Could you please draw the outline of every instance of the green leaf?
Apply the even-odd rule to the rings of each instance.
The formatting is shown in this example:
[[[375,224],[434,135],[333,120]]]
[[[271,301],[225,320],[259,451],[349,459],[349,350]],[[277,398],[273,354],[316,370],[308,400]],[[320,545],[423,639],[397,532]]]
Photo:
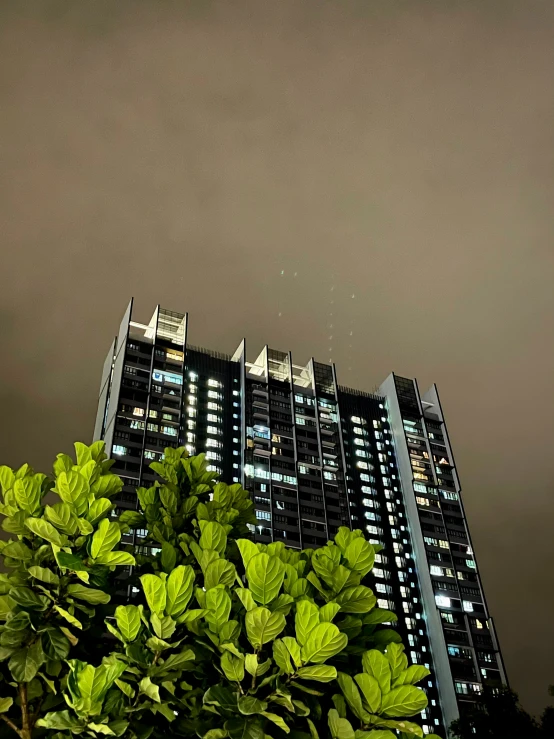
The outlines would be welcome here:
[[[363,577],[373,568],[375,556],[375,552],[373,546],[361,536],[352,540],[347,547],[344,554],[348,567],[352,570],[358,573]]]
[[[79,529],[80,535],[87,536],[93,533],[94,528],[90,522],[83,518],[77,518],[77,524]]]
[[[291,662],[291,657],[290,653],[281,639],[276,639],[273,644],[273,657],[281,672],[287,674],[293,674],[295,670]],[[247,660],[250,655],[247,655]],[[256,665],[257,663],[257,656],[256,658]]]
[[[12,631],[20,631],[24,630],[28,628],[30,624],[30,616],[28,612],[24,611],[20,611],[12,616],[7,622],[6,625],[5,632]]]
[[[354,679],[362,692],[364,698],[370,712],[371,713],[378,713],[381,705],[381,691],[378,681],[373,677],[364,672],[356,675]]]
[[[57,477],[55,490],[64,503],[77,505],[86,494],[88,486],[84,477],[72,468],[70,470],[61,472]]]
[[[328,714],[328,723],[332,739],[355,739],[355,735],[353,727],[347,719],[341,718],[335,709],[331,709]]]
[[[285,571],[284,564],[275,556],[270,556],[264,552],[260,552],[251,558],[246,569],[246,575],[248,580],[249,586],[255,601],[262,605],[266,605],[276,598],[278,594],[284,579]]]
[[[302,600],[297,603],[296,608],[295,624],[296,638],[300,645],[304,645],[313,629],[319,624],[319,611],[317,605],[306,600]]]
[[[337,679],[342,692],[350,708],[356,717],[363,721],[369,721],[369,715],[363,707],[361,695],[352,677],[346,673],[338,672]]]
[[[100,497],[94,500],[86,514],[86,518],[91,524],[95,525],[111,511],[114,506],[109,499]]]
[[[430,675],[430,671],[422,665],[411,665],[396,678],[393,685],[394,688],[401,685],[413,685],[429,675]]]
[[[392,689],[389,693],[383,697],[381,708],[382,715],[389,717],[393,717],[412,716],[422,711],[427,705],[427,697],[422,689],[409,685],[405,685]]]
[[[161,558],[160,559],[163,571],[169,573],[173,570],[176,564],[177,558],[177,549],[165,540],[162,544]]]
[[[208,611],[205,618],[209,625],[211,630],[217,633],[224,625],[228,621],[231,608],[231,600],[227,592],[222,588],[214,588],[206,592],[206,607]]]
[[[214,705],[219,707],[226,713],[236,714],[238,708],[237,703],[237,695],[234,691],[220,685],[216,685],[209,688],[203,696],[203,703],[207,705]]]
[[[139,607],[132,605],[121,605],[116,608],[115,613],[118,628],[125,641],[132,642],[137,636],[141,627],[141,619]]]
[[[246,539],[237,539],[236,543],[239,549],[243,562],[244,567],[245,571],[251,559],[259,553],[259,549],[253,541]]]
[[[321,682],[329,682],[337,678],[337,671],[335,667],[328,665],[316,665],[300,668],[297,673],[298,677],[305,679],[314,680]]]
[[[404,651],[404,646],[399,643],[392,643],[387,646],[386,657],[389,662],[391,669],[391,674],[392,682],[394,682],[399,675],[408,667],[408,661]]]
[[[330,602],[321,607],[319,611],[319,618],[321,622],[332,622],[334,618],[340,610],[341,608],[339,604],[335,602]]]
[[[82,630],[83,628],[82,624],[76,617],[71,614],[66,610],[57,605],[52,606],[59,614],[61,616],[69,623],[74,626]]]
[[[74,598],[87,602],[93,605],[106,604],[110,602],[110,595],[101,590],[89,588],[79,584],[70,584],[67,588],[67,593]]]
[[[377,680],[381,691],[384,695],[389,692],[391,683],[391,672],[389,663],[386,657],[378,650],[368,650],[362,656],[362,665],[365,672]]]
[[[393,629],[385,628],[387,629],[381,629],[373,634],[371,638],[376,648],[384,650],[389,644],[393,643],[402,644],[402,637]]]
[[[302,658],[304,662],[311,662],[317,664],[321,664],[331,657],[339,653],[345,648],[348,643],[348,639],[346,635],[340,632],[336,625],[326,622],[317,625],[310,633],[306,642],[302,648]]]
[[[41,635],[43,649],[46,656],[51,660],[62,659],[66,659],[69,653],[70,648],[70,644],[67,638],[60,630],[53,626],[47,626]]]
[[[385,729],[374,729],[370,731],[356,731],[355,735],[355,739],[396,739],[396,735],[390,731]]]
[[[66,503],[58,503],[52,506],[46,506],[44,510],[44,514],[49,521],[56,527],[65,533],[70,535],[74,534],[77,529],[77,523],[70,504]]]
[[[228,735],[232,739],[264,739],[264,733],[260,723],[256,719],[252,720],[245,717],[229,719],[225,722],[224,727]]]
[[[251,592],[249,589],[243,588],[236,588],[235,592],[238,596],[242,604],[247,611],[249,611],[257,607]]]
[[[15,605],[15,602],[11,599],[9,595],[0,596],[0,619],[5,620],[11,612]]]
[[[88,569],[81,558],[73,554],[60,551],[56,553],[56,559],[60,567],[76,572],[86,571]]]
[[[257,654],[245,654],[245,668],[248,673],[253,676],[256,676],[258,669],[258,659]]]
[[[373,609],[364,617],[363,622],[366,625],[378,624],[382,623],[393,622],[397,621],[397,616],[392,611],[376,607]]]
[[[4,494],[9,490],[11,490],[15,482],[15,475],[11,468],[7,466],[3,465],[0,468],[0,487]]]
[[[44,596],[40,596],[31,589],[26,587],[15,587],[10,590],[10,597],[18,605],[28,608],[40,610],[45,610],[48,599]]]
[[[333,694],[332,699],[333,703],[341,718],[346,718],[347,716],[346,703],[343,695],[337,694]]]
[[[221,666],[228,680],[239,682],[244,679],[245,670],[244,667],[245,663],[244,656],[238,657],[226,650],[221,656]]]
[[[0,713],[6,713],[13,704],[13,698],[9,697],[5,698],[0,698]]]
[[[33,555],[32,550],[20,541],[14,541],[7,544],[2,551],[2,556],[18,560],[25,561],[32,559]]]
[[[160,617],[156,613],[152,613],[150,619],[152,625],[156,634],[160,639],[167,640],[172,636],[176,628],[176,623],[170,616]]]
[[[261,714],[266,710],[268,705],[266,701],[260,700],[252,696],[241,696],[238,701],[238,707],[240,712],[245,715]]]
[[[185,668],[191,662],[195,660],[195,655],[192,649],[188,648],[179,653],[172,654],[160,665],[156,669],[155,674],[161,674],[161,673]]]
[[[136,564],[134,556],[127,552],[118,551],[114,552],[108,552],[99,556],[96,560],[96,564],[104,564],[110,566],[128,565],[132,566]]]
[[[283,718],[276,714],[267,711],[263,711],[261,715],[262,715],[266,718],[274,723],[282,730],[286,733],[290,733],[290,729],[285,722]]]
[[[268,608],[260,607],[246,613],[245,622],[247,635],[250,642],[254,648],[260,648],[266,643],[273,640],[284,628],[286,624],[285,616],[279,612],[271,613]]]
[[[205,586],[206,590],[219,585],[232,586],[235,580],[236,571],[233,564],[223,559],[217,559],[209,564],[205,572]]]
[[[133,699],[135,695],[135,690],[127,683],[119,679],[115,679],[115,683],[119,688],[129,699]]]
[[[148,696],[152,700],[158,703],[162,702],[161,701],[159,693],[159,687],[152,682],[149,677],[144,677],[139,684],[139,692]]]
[[[380,719],[372,716],[372,724],[379,727],[385,727],[403,732],[403,736],[407,737],[413,735],[417,737],[423,738],[424,735],[421,726],[412,722],[404,720],[392,720]],[[431,737],[436,737],[436,735],[432,734],[427,736]]]
[[[173,570],[166,581],[167,599],[166,611],[168,615],[177,616],[181,614],[186,608],[192,596],[195,576],[193,568],[188,565],[180,565]]]
[[[372,609],[375,605],[377,600],[372,590],[364,586],[360,585],[347,588],[339,594],[336,600],[341,606],[341,611],[347,613],[366,613]]]
[[[9,660],[8,666],[14,680],[19,683],[28,683],[32,681],[37,674],[38,670],[45,660],[43,651],[39,640],[32,645],[19,650]]]
[[[41,567],[37,566],[33,566],[28,568],[29,574],[36,579],[51,585],[59,585],[59,579],[58,575],[48,568]]]
[[[231,620],[222,626],[219,632],[220,642],[231,642],[236,640],[239,638],[241,631],[241,627],[239,623],[235,620]]]
[[[288,636],[284,636],[282,640],[289,652],[292,658],[293,662],[296,666],[298,668],[302,666],[301,650],[300,646],[295,638]]]
[[[84,729],[84,725],[68,710],[58,712],[48,713],[42,718],[37,721],[35,725],[42,728],[58,731],[75,731],[79,733]]]
[[[215,521],[206,521],[200,520],[199,525],[201,530],[201,534],[199,544],[202,549],[215,550],[222,556],[225,552],[227,541],[227,536],[224,527],[219,523]]]
[[[119,542],[121,537],[121,531],[117,523],[109,521],[105,518],[100,522],[99,526],[92,539],[91,548],[91,556],[95,559],[112,551]]]
[[[162,579],[155,575],[151,574],[147,574],[140,577],[140,579],[148,605],[151,611],[158,614],[158,615],[163,614],[166,606],[166,585]]]

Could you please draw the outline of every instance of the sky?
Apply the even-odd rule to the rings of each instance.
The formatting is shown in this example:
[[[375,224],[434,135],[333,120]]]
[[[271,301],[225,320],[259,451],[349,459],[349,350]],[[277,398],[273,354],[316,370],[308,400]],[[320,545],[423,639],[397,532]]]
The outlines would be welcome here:
[[[27,462],[47,472],[57,452],[70,451],[73,440],[91,441],[102,363],[129,298],[134,295],[137,320],[148,320],[156,304],[190,314],[190,342],[232,354],[244,335],[253,358],[264,344],[292,352],[298,360],[336,361],[339,383],[372,391],[391,371],[418,379],[421,390],[437,382],[457,461],[466,510],[490,610],[494,616],[510,680],[528,710],[538,714],[548,702],[547,685],[554,682],[553,406],[554,352],[554,4],[545,0],[281,0],[187,1],[155,0],[4,0],[0,6],[0,462],[14,466]]]

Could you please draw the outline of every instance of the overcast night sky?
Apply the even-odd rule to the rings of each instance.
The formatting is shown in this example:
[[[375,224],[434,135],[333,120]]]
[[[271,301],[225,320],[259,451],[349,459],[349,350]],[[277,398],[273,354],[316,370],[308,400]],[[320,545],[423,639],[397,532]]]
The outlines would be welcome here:
[[[0,9],[0,354],[0,462],[15,466],[27,461],[43,471],[75,440],[91,440],[102,362],[129,298],[135,295],[137,320],[148,320],[156,304],[190,314],[190,342],[232,353],[244,335],[253,355],[266,343],[293,352],[298,360],[335,360],[340,383],[371,391],[391,371],[418,378],[422,390],[437,382],[455,451],[470,526],[490,608],[496,622],[509,677],[527,709],[539,713],[548,701],[547,685],[554,682],[554,538],[554,404],[554,3],[537,0],[409,0],[243,0],[223,1],[117,0],[91,2],[3,0]],[[336,324],[328,340],[331,287],[335,287]]]

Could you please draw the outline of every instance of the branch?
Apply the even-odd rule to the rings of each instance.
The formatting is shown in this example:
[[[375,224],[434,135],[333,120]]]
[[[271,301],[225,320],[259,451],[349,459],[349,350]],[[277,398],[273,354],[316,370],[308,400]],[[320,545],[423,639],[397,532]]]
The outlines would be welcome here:
[[[32,716],[30,723],[30,729],[31,731],[34,727],[39,716],[40,710],[41,709],[44,698],[44,696],[40,698],[38,705],[33,715]]]
[[[30,738],[29,714],[28,710],[27,691],[27,685],[24,683],[19,683],[19,690],[21,706],[22,720],[22,731],[20,735],[26,739]]]
[[[21,737],[23,736],[22,733],[18,727],[4,714],[0,714],[0,718],[5,721],[8,725],[13,730]]]

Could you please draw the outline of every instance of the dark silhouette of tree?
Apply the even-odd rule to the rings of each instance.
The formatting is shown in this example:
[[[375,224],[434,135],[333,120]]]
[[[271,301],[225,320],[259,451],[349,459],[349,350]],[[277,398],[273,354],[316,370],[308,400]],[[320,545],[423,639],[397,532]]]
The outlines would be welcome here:
[[[451,725],[451,731],[457,739],[537,739],[545,736],[537,722],[523,709],[519,703],[518,695],[507,687],[499,691],[486,688],[480,700],[475,706]]]

